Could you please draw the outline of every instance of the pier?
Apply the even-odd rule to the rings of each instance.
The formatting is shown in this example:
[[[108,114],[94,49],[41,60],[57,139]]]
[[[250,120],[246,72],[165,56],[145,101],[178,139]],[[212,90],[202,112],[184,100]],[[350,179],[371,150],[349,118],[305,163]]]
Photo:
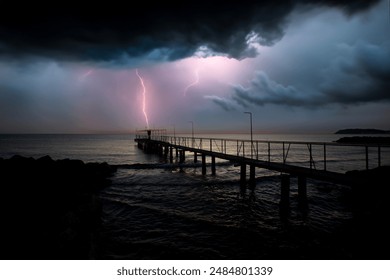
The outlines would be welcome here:
[[[345,173],[348,171],[375,168],[388,163],[390,152],[390,145],[384,144],[344,144],[332,142],[307,142],[285,141],[249,140],[231,139],[166,136],[161,133],[155,133],[147,129],[145,133],[138,133],[135,139],[139,148],[149,153],[155,153],[166,158],[170,163],[174,163],[174,154],[179,165],[186,161],[186,156],[192,153],[194,163],[198,162],[199,157],[201,161],[201,168],[203,176],[207,174],[207,166],[211,166],[210,175],[217,175],[216,159],[229,161],[240,167],[240,185],[242,189],[254,189],[256,185],[256,168],[263,168],[281,173],[281,203],[288,202],[290,187],[290,177],[297,177],[299,200],[305,201],[307,190],[306,183],[308,178],[339,184],[353,186],[360,183],[353,177]],[[249,167],[249,180],[247,176],[247,167]],[[206,159],[210,159],[208,164]]]

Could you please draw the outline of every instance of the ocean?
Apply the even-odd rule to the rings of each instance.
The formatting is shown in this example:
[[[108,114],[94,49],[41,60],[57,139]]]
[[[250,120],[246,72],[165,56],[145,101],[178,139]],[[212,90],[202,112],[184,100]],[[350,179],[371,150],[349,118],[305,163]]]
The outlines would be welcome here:
[[[365,225],[352,200],[353,196],[350,187],[308,179],[307,184],[308,206],[302,207],[298,201],[296,177],[291,179],[290,205],[287,211],[280,209],[280,174],[256,168],[256,189],[243,192],[240,188],[240,168],[229,162],[217,161],[216,175],[202,175],[201,167],[193,164],[193,158],[189,155],[183,168],[166,163],[164,159],[154,154],[146,154],[137,147],[132,134],[124,135],[0,135],[0,157],[9,158],[16,154],[36,158],[48,155],[54,159],[79,159],[85,162],[106,162],[119,167],[111,179],[111,185],[99,192],[102,207],[101,228],[94,245],[96,259],[361,259],[382,258],[389,253],[377,251],[382,243],[372,241],[366,230],[360,231]],[[254,139],[286,141],[304,141],[329,142],[339,139],[339,135],[276,135],[255,135]],[[235,139],[248,139],[248,135],[203,135],[197,137],[211,137]],[[382,161],[386,164],[389,160],[387,151]]]

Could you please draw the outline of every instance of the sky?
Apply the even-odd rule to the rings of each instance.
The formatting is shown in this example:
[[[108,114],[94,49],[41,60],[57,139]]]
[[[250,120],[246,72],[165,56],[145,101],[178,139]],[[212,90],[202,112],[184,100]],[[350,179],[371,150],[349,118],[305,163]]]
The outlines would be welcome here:
[[[197,132],[243,132],[248,130],[250,111],[253,118],[253,131],[261,133],[330,133],[347,128],[373,128],[390,130],[390,6],[388,1],[339,1],[327,0],[253,1],[202,1],[177,3],[172,1],[146,2],[132,8],[114,3],[97,4],[93,7],[76,7],[70,2],[49,7],[35,3],[23,7],[29,14],[19,13],[20,7],[10,4],[4,9],[5,15],[0,18],[0,133],[128,133],[138,129],[161,128],[186,133],[191,132],[192,122]]]

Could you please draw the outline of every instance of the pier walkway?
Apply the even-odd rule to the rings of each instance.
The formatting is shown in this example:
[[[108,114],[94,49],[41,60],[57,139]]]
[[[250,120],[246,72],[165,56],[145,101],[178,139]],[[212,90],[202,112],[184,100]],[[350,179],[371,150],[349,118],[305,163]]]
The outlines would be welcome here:
[[[282,192],[288,196],[291,175],[298,177],[298,192],[301,197],[306,198],[306,178],[310,178],[345,185],[353,185],[358,183],[353,176],[347,175],[346,171],[361,169],[370,169],[380,166],[384,163],[389,165],[390,145],[380,144],[345,144],[330,142],[309,142],[250,140],[207,138],[183,137],[148,134],[137,134],[135,140],[138,144],[138,147],[146,152],[155,153],[165,157],[172,163],[175,153],[179,163],[184,163],[187,153],[192,153],[196,163],[201,157],[202,174],[207,174],[206,158],[211,158],[211,174],[216,175],[216,159],[229,161],[240,167],[240,184],[244,189],[248,186],[253,189],[255,185],[255,168],[263,168],[282,173]],[[247,180],[246,170],[249,165],[249,180]]]

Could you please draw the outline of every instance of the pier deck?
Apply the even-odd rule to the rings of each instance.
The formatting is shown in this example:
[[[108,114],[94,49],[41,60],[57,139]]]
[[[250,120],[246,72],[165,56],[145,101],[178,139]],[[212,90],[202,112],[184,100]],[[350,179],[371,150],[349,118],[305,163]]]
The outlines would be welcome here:
[[[368,169],[380,166],[384,163],[389,165],[390,145],[384,144],[343,144],[331,142],[310,142],[245,140],[204,138],[152,135],[148,132],[148,135],[137,135],[135,140],[140,148],[147,152],[156,153],[166,157],[172,164],[174,151],[179,160],[179,164],[185,162],[186,152],[193,153],[195,163],[201,156],[202,174],[206,174],[206,157],[211,157],[211,174],[216,175],[216,158],[229,161],[240,167],[240,184],[242,188],[254,188],[256,184],[255,175],[255,168],[262,168],[282,173],[282,199],[288,200],[290,185],[290,176],[298,177],[298,195],[306,200],[306,177],[333,183],[353,186],[361,183],[357,179],[345,172],[360,169]],[[250,166],[249,179],[247,182],[246,166]]]
[[[347,185],[351,185],[355,183],[354,178],[343,173],[333,172],[334,171],[319,170],[311,168],[293,165],[285,163],[274,162],[256,159],[240,156],[219,152],[200,149],[181,145],[173,144],[168,143],[164,141],[143,139],[137,139],[136,142],[148,142],[152,141],[156,145],[164,147],[167,145],[171,148],[178,149],[178,150],[191,152],[198,155],[203,155],[213,157],[230,161],[239,165],[243,165],[253,166],[258,168],[262,168],[283,173],[289,174],[293,176],[303,176],[309,178],[320,180]]]

